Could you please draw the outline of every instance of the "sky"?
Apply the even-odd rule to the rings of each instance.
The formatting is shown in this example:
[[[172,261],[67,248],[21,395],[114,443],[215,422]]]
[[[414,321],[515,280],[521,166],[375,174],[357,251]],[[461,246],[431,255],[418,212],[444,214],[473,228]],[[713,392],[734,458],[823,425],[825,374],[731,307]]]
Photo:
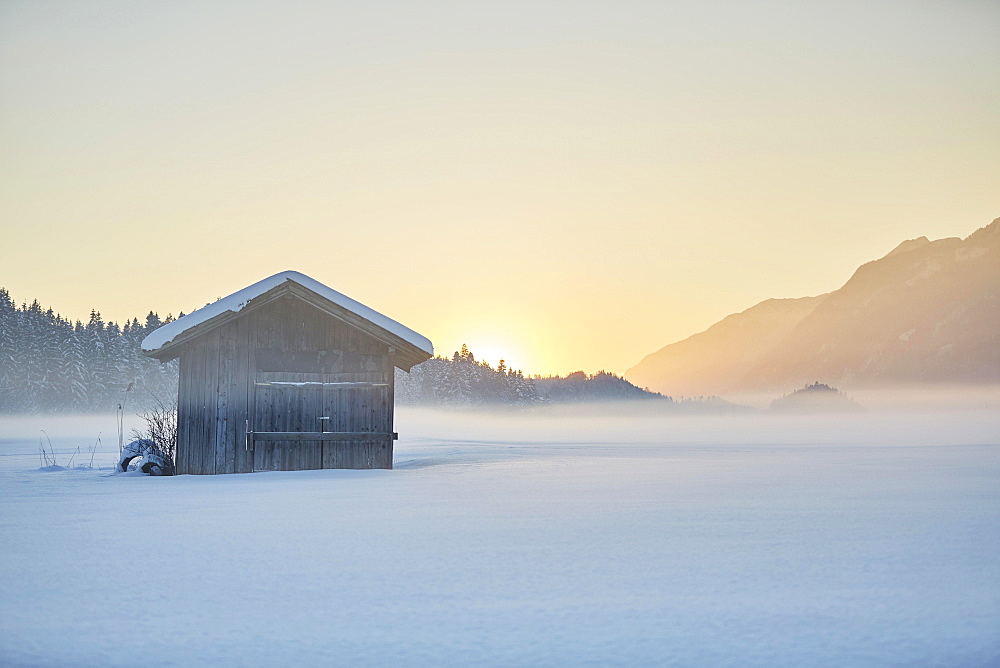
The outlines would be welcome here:
[[[36,299],[73,320],[98,309],[108,320],[189,311],[281,270],[300,271],[424,334],[446,356],[466,342],[479,357],[538,374],[627,370],[642,357],[767,298],[822,294],[841,286],[860,264],[884,255],[905,238],[965,236],[1000,216],[1000,2],[422,2],[0,2],[0,283],[18,301]]]

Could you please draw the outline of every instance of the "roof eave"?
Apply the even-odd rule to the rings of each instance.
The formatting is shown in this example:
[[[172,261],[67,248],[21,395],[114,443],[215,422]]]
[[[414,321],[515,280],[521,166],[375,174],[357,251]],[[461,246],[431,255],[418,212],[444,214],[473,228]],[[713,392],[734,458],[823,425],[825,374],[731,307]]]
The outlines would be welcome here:
[[[328,315],[363,331],[378,340],[395,349],[394,362],[395,366],[408,372],[413,366],[431,358],[432,354],[412,344],[389,331],[316,293],[311,290],[291,281],[287,281],[248,301],[244,307],[238,311],[227,311],[182,333],[156,350],[142,352],[147,356],[165,362],[176,358],[181,355],[186,344],[216,328],[287,295],[292,295],[319,309]]]

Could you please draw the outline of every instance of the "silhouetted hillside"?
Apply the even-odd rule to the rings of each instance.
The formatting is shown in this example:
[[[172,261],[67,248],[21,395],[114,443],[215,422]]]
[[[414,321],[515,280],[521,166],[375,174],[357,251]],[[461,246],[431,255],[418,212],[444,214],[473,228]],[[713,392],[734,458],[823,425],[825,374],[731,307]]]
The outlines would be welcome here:
[[[621,377],[614,374],[602,371],[596,374],[589,376],[582,371],[578,371],[563,377],[555,377],[537,378],[532,381],[539,395],[546,400],[556,402],[638,400],[655,399],[670,401],[670,398],[638,387]]]
[[[843,387],[867,387],[908,383],[1000,383],[1000,218],[964,239],[952,238],[930,241],[924,237],[903,242],[884,257],[861,266],[841,289],[820,297],[795,300],[769,300],[720,322],[702,333],[653,353],[627,372],[625,377],[659,391],[674,394],[729,393],[792,389],[820,377]]]
[[[675,395],[691,396],[724,394],[736,388],[741,377],[750,370],[758,359],[769,352],[797,325],[814,310],[826,295],[796,299],[769,299],[737,314],[730,315],[705,331],[665,347],[643,359],[640,363],[626,372],[625,376],[637,384]]]
[[[822,383],[816,382],[773,401],[770,405],[769,409],[774,412],[785,413],[843,413],[860,412],[864,410],[862,406],[834,388]]]

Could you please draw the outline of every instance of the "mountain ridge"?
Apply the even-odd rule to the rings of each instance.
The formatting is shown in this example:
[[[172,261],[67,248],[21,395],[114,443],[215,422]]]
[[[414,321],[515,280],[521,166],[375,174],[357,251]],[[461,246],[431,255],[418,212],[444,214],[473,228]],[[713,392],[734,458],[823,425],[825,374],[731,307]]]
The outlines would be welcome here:
[[[953,237],[931,241],[924,237],[904,241],[883,257],[861,265],[842,287],[824,295],[787,300],[766,300],[746,310],[727,317],[706,330],[650,354],[624,374],[633,382],[673,395],[718,394],[788,390],[817,379],[846,387],[867,387],[897,383],[1000,382],[1000,217],[964,239]]]

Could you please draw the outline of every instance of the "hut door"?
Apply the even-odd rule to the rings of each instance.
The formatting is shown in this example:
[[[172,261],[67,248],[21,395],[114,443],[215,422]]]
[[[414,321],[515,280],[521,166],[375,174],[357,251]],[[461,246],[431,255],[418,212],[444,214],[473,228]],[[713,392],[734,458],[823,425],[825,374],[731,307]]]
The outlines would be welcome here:
[[[344,382],[336,375],[275,372],[258,372],[254,388],[254,417],[251,432],[292,432],[308,434],[319,432],[332,432],[329,441],[317,435],[306,440],[284,441],[258,440],[254,442],[254,470],[300,470],[326,468],[392,468],[392,410],[390,388],[387,383],[359,382]],[[344,440],[342,433],[372,433],[372,438]]]
[[[321,430],[321,422],[317,419],[323,415],[323,401],[322,384],[315,374],[268,372],[258,372],[254,388],[254,415],[252,432],[316,432]],[[263,440],[254,442],[254,470],[305,470],[322,468],[322,445],[320,441],[275,441]]]
[[[332,432],[365,433],[373,434],[372,438],[345,440],[328,440],[323,443],[323,468],[367,469],[392,467],[392,410],[390,390],[388,383],[354,382],[341,382],[326,384],[323,391],[324,405],[324,416],[329,417],[327,430]]]

